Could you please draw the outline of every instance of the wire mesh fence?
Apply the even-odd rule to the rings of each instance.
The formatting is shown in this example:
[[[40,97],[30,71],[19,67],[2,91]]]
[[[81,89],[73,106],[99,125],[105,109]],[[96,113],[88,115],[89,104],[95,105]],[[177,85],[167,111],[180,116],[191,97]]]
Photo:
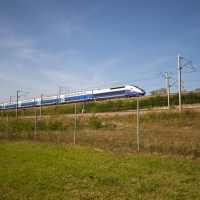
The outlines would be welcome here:
[[[101,150],[110,150],[120,152],[125,152],[129,153],[138,151],[138,146],[140,151],[145,152],[152,152],[200,157],[200,108],[198,98],[193,99],[193,103],[185,99],[188,104],[184,103],[182,113],[175,107],[168,109],[165,103],[161,101],[163,97],[158,97],[152,101],[145,107],[144,98],[139,98],[139,107],[138,109],[137,99],[113,100],[94,102],[72,104],[64,106],[59,106],[44,108],[42,116],[37,109],[33,109],[35,113],[31,116],[22,116],[17,118],[9,116],[9,112],[3,114],[5,116],[0,118],[0,140],[24,140],[42,142],[49,142],[66,144],[70,145],[75,144],[81,146],[89,146]],[[55,112],[50,115],[44,115],[46,108],[50,113],[50,109],[57,111],[62,108],[70,111],[70,114],[58,114]],[[162,104],[164,106],[155,106],[149,107],[150,103]],[[86,112],[83,114],[83,107]],[[127,107],[125,110],[125,104]]]

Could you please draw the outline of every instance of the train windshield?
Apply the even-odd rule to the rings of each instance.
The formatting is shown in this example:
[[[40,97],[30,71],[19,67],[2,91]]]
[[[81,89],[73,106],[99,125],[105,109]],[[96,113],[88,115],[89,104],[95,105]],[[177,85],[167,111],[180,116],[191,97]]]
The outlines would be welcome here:
[[[132,86],[137,88],[143,92],[145,94],[147,93],[141,88],[140,87],[131,85]]]

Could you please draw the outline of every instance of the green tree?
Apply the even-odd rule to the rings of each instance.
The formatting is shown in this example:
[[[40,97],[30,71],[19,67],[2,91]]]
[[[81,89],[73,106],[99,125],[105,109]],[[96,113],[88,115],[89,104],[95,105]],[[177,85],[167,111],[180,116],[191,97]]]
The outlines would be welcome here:
[[[200,91],[200,88],[197,88],[193,91]]]

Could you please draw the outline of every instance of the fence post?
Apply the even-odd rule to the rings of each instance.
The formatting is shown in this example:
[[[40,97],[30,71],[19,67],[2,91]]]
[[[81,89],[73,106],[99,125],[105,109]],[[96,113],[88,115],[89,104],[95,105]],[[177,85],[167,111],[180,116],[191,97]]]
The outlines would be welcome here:
[[[4,117],[4,104],[3,102],[2,113],[2,117]]]
[[[76,102],[75,104],[75,113],[74,126],[74,144],[76,144]]]
[[[9,119],[8,116],[8,112],[7,114],[7,122],[6,135],[6,141],[8,137],[8,123]]]
[[[140,127],[139,124],[140,126],[139,122],[140,118],[139,113],[140,115],[139,110],[139,97],[137,97],[137,150],[139,153],[140,149]]]
[[[35,123],[34,136],[34,142],[35,140],[37,127],[37,111],[35,106]]]

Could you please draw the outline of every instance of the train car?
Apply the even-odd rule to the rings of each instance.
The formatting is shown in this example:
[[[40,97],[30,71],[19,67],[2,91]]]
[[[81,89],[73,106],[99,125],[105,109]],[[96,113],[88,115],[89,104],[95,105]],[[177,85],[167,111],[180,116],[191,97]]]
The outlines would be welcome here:
[[[88,101],[93,99],[93,96],[92,91],[80,91],[82,92],[68,93],[63,96],[63,98],[61,98],[61,103],[72,102],[77,101],[75,102],[82,101]]]
[[[9,109],[16,108],[17,102],[15,100],[14,102],[10,102],[9,107]]]
[[[139,96],[143,96],[147,93],[145,91],[140,88],[136,86],[128,85],[124,86],[123,86],[108,88],[96,90],[93,91],[93,99],[104,99],[113,98],[128,97]]]
[[[29,99],[27,100],[23,100],[18,102],[18,107],[31,107],[35,105],[35,99]]]
[[[46,96],[42,97],[42,103],[41,101],[42,105],[45,105],[54,104],[58,103],[58,95],[53,95],[55,96]]]
[[[145,91],[137,86],[130,85],[126,85],[128,86],[125,86],[126,90],[126,95],[131,97],[132,96],[143,96],[147,93]]]
[[[11,102],[9,103],[5,103],[1,104],[0,108],[3,109],[11,109],[16,107],[16,103],[18,102]]]

